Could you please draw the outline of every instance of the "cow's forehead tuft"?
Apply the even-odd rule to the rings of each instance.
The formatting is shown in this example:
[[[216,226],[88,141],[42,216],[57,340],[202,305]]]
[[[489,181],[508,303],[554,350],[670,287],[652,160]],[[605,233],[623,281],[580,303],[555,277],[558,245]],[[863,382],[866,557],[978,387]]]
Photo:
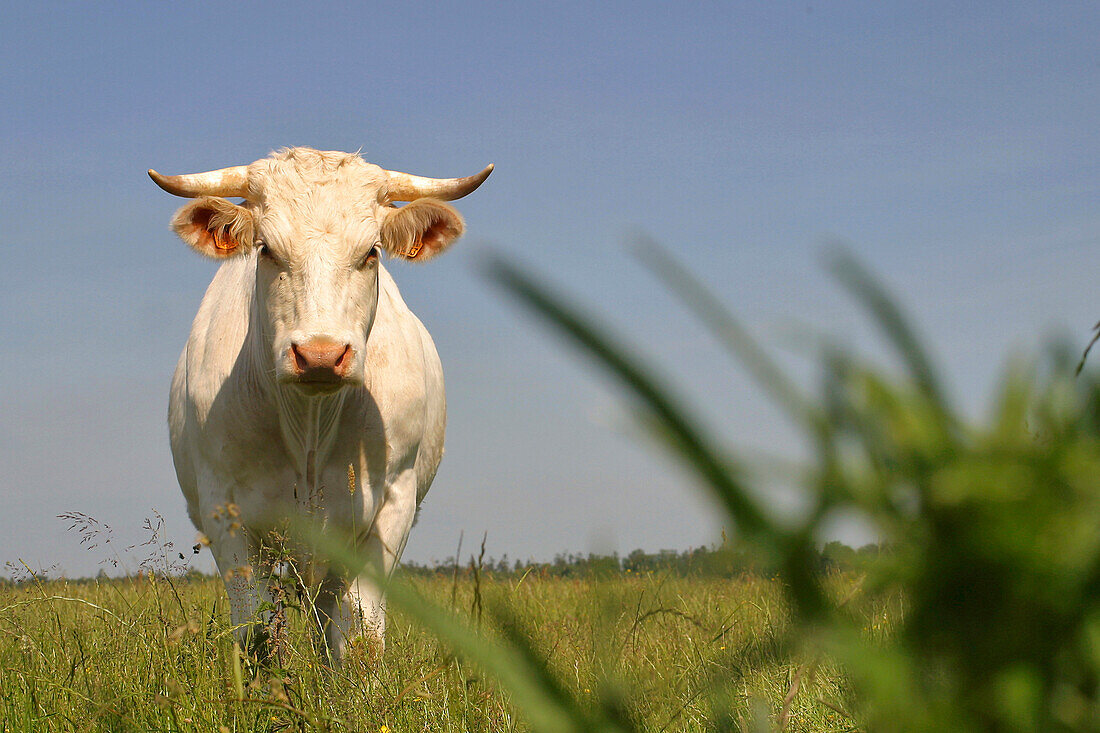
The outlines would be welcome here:
[[[387,184],[386,172],[378,166],[364,161],[359,155],[335,151],[321,151],[310,148],[299,147],[279,150],[249,166],[249,184],[252,200],[276,207],[286,205],[293,208],[305,198],[316,197],[343,199],[344,206],[351,209],[377,204]]]

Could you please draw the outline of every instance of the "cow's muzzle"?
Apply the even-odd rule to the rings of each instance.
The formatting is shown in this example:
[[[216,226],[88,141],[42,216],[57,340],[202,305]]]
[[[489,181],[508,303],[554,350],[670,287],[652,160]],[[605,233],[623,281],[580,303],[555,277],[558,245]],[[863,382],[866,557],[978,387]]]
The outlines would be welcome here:
[[[300,344],[292,342],[288,356],[291,363],[291,370],[300,384],[321,387],[330,386],[334,388],[344,382],[348,375],[352,364],[354,353],[350,344],[342,344],[323,338],[315,338]]]

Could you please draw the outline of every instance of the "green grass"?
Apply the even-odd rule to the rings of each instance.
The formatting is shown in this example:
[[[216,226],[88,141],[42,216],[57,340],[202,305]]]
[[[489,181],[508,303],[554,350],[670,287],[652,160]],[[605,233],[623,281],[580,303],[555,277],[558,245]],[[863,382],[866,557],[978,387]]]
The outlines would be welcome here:
[[[385,652],[379,661],[363,651],[337,672],[322,667],[300,614],[291,610],[280,670],[261,671],[235,655],[225,596],[218,580],[167,581],[147,577],[108,581],[50,581],[0,588],[0,715],[4,730],[124,730],[205,731],[330,730],[397,731],[502,731],[531,729],[497,684],[458,658],[399,610],[392,610]],[[851,731],[849,691],[836,669],[784,644],[789,614],[778,582],[747,575],[736,579],[692,579],[660,574],[626,575],[599,581],[529,576],[522,579],[483,577],[479,589],[487,610],[481,623],[498,628],[504,613],[525,629],[553,675],[581,702],[616,698],[640,730],[703,731],[718,717],[749,721],[752,709],[763,709],[792,731]],[[897,603],[860,602],[858,611],[869,640],[882,635],[898,613]],[[416,578],[409,585],[439,607],[451,607],[451,579]],[[455,614],[475,626],[473,581],[458,580]],[[835,575],[828,584],[839,597],[853,595],[853,577]]]
[[[1065,349],[1008,369],[985,417],[976,420],[955,408],[913,329],[882,287],[854,261],[838,255],[833,271],[864,307],[900,360],[901,369],[886,369],[827,343],[822,348],[819,389],[809,393],[794,383],[718,300],[657,248],[646,254],[654,270],[746,368],[802,433],[811,454],[798,473],[808,512],[783,522],[759,502],[764,492],[746,457],[703,425],[646,363],[596,322],[531,275],[497,259],[489,268],[497,282],[620,382],[652,437],[714,501],[737,537],[735,550],[776,572],[721,579],[657,573],[569,577],[462,574],[456,587],[446,576],[415,575],[390,586],[391,620],[385,654],[359,646],[338,672],[321,668],[301,612],[293,612],[270,665],[259,671],[236,651],[220,586],[214,581],[169,584],[166,578],[94,583],[36,582],[0,590],[0,709],[6,730],[193,730],[538,731],[542,733],[628,733],[632,731],[1100,731],[1100,372],[1075,370]],[[822,575],[818,549],[831,516],[856,516],[875,529],[888,551],[867,554],[856,573]],[[351,569],[363,563],[336,538],[303,524],[300,528],[330,559]]]

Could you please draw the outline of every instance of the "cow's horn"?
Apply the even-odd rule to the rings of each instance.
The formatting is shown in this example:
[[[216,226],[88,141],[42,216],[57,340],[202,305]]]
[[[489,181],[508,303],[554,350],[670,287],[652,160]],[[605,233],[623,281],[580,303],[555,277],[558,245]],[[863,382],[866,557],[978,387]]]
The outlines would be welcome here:
[[[479,174],[461,178],[428,178],[395,171],[387,171],[389,187],[388,201],[412,201],[419,198],[430,197],[446,200],[455,200],[470,194],[482,184],[494,169],[493,164],[489,164]]]
[[[201,173],[165,176],[151,169],[147,172],[154,182],[164,190],[174,195],[184,197],[214,196],[223,197],[248,197],[248,166],[235,166]]]

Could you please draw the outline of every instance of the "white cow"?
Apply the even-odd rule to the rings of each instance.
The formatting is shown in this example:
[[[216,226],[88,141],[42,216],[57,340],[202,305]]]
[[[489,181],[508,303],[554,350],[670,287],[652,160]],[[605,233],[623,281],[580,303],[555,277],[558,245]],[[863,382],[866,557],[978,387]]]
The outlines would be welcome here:
[[[204,297],[173,378],[168,416],[174,464],[192,521],[207,538],[228,592],[233,622],[242,640],[272,599],[271,561],[262,548],[279,540],[270,533],[296,513],[353,534],[358,550],[380,576],[389,576],[402,553],[419,504],[431,484],[444,451],[445,407],[442,367],[430,335],[406,305],[379,258],[380,250],[397,259],[424,261],[443,251],[465,231],[461,215],[445,202],[473,192],[493,170],[491,165],[475,176],[458,179],[430,179],[382,169],[353,154],[294,147],[248,165],[179,177],[148,173],[166,192],[197,199],[178,210],[171,225],[185,242],[204,255],[223,261]],[[315,591],[326,642],[336,660],[343,655],[346,642],[360,632],[382,642],[385,619],[384,595],[367,577],[353,577],[310,556],[304,545],[297,545],[298,559]],[[226,197],[243,197],[240,206]]]

